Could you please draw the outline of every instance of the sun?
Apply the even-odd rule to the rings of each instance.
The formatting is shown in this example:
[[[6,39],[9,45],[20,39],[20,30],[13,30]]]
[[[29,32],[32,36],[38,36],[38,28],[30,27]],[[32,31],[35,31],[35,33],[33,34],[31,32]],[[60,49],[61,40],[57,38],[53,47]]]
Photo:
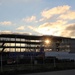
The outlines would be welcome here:
[[[45,42],[45,44],[50,44],[50,40],[48,39],[46,39]]]

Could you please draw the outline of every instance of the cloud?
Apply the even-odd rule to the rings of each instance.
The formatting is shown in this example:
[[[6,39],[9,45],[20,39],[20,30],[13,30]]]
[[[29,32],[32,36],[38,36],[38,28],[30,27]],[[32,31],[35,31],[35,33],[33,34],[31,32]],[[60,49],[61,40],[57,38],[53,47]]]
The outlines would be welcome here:
[[[69,24],[65,26],[65,31],[64,29],[61,33],[61,36],[74,37],[75,37],[75,23],[71,24]]]
[[[0,35],[1,33],[4,34],[11,34],[13,32],[6,30],[4,31],[0,31]]]
[[[13,23],[10,21],[2,21],[4,22],[0,22],[1,25],[11,25]]]
[[[45,18],[42,18],[38,21],[40,22],[45,20]]]
[[[28,32],[12,32],[13,34],[17,34],[28,35],[32,35],[32,33]]]
[[[75,11],[68,11],[68,12],[59,16],[58,19],[70,20],[74,20],[75,18]]]
[[[58,20],[55,22],[47,22],[41,25],[40,25],[37,27],[28,26],[30,29],[43,35],[51,35],[58,36],[69,37],[73,38],[71,37],[75,37],[75,23],[71,24],[73,23],[69,24],[66,22],[68,21]]]
[[[14,32],[6,30],[4,31],[0,31],[0,34],[17,34],[28,35],[32,35],[32,33],[28,32]]]
[[[75,32],[74,34],[75,30],[75,23],[71,23],[74,21],[71,21],[75,19],[75,11],[74,10],[70,10],[70,6],[66,5],[62,5],[64,6],[60,6],[49,9],[43,10],[41,13],[42,18],[39,19],[40,24],[42,20],[43,22],[44,23],[40,25],[36,27],[37,26],[31,27],[33,26],[28,26],[29,28],[35,32],[45,35],[53,35],[58,36],[71,37],[75,37]]]
[[[30,29],[41,34],[46,35],[55,35],[59,36],[62,29],[63,31],[64,27],[64,25],[68,22],[65,21],[59,20],[55,22],[47,22],[43,24],[38,26],[39,27],[35,27],[29,26]]]
[[[29,22],[36,21],[36,16],[30,16],[32,17],[23,18],[22,20],[26,22]]]
[[[71,6],[67,5],[62,5],[64,6],[58,6],[50,9],[46,9],[41,12],[41,16],[43,17],[39,20],[39,22],[44,21],[46,21],[53,18],[54,20],[58,19],[58,20],[62,19],[60,20],[69,20],[67,21],[72,20],[74,20],[75,18],[75,11],[74,10],[70,10]]]
[[[71,24],[68,24],[65,29],[70,31],[71,30],[75,30],[75,23]]]
[[[61,14],[67,12],[70,8],[71,7],[67,5],[63,5],[63,6],[54,7],[54,8],[42,11],[41,13],[42,17],[48,19],[55,15]]]
[[[16,29],[17,30],[25,30],[25,26],[21,26]]]

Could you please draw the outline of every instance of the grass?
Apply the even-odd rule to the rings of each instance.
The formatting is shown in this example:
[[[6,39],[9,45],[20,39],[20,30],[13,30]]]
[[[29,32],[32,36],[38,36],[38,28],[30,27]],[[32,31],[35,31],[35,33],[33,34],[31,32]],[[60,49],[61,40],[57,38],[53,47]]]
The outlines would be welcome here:
[[[35,64],[37,65],[31,64],[21,64],[7,65],[3,66],[3,71],[2,73],[0,68],[0,75],[3,74],[7,75],[5,74],[9,75],[13,75],[14,74],[15,75],[21,73],[33,73],[40,72],[53,71],[62,70],[71,69],[75,69],[75,64],[72,62],[65,62],[61,63],[56,63],[54,67],[54,63],[51,63],[47,64],[49,63],[39,64]]]

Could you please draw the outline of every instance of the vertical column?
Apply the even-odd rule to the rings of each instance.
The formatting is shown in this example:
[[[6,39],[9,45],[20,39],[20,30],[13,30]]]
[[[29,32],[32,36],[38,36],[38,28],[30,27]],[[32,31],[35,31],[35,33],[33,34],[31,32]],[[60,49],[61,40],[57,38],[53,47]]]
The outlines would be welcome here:
[[[9,47],[9,52],[11,52],[11,48],[10,49]],[[11,47],[11,43],[9,43],[9,46]],[[11,41],[11,37],[10,40],[8,41]]]
[[[26,43],[25,42],[25,47],[26,47]],[[25,49],[26,52],[26,48]],[[24,39],[24,41],[25,41],[25,40]]]
[[[62,38],[61,47],[61,51],[64,51],[65,49],[65,45],[64,38]]]
[[[20,53],[21,51],[21,37],[20,39]]]
[[[16,36],[15,38],[15,53],[16,51]]]
[[[71,53],[71,39],[69,39],[69,49]]]

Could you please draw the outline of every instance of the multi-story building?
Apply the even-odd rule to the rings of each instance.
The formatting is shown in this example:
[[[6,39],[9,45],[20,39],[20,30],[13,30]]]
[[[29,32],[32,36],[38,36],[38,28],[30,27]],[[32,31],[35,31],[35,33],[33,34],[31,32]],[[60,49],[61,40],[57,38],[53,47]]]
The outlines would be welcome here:
[[[51,36],[46,35],[40,36],[31,35],[19,34],[16,33],[12,34],[14,33],[10,34],[2,34],[1,32],[0,37],[0,51],[3,52],[23,52],[21,53],[26,52],[31,52],[29,53],[33,52],[37,53],[35,52],[42,52],[46,53],[46,57],[47,55],[48,57],[49,53],[54,52],[60,52],[58,53],[63,52],[61,53],[65,52],[70,53],[75,53],[75,39],[63,37]]]

